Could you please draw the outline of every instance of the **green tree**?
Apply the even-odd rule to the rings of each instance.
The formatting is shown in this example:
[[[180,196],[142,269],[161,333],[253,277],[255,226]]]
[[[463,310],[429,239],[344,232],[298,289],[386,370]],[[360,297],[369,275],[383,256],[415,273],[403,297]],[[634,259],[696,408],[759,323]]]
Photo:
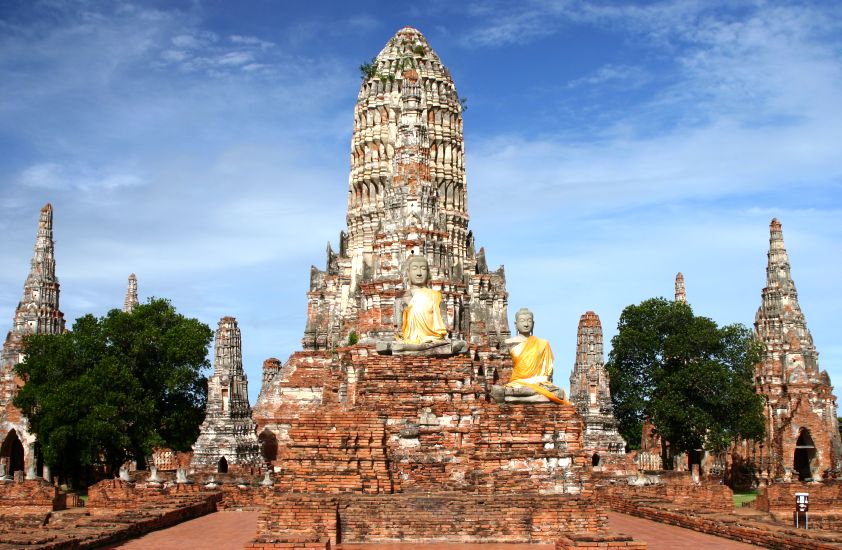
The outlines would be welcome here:
[[[71,331],[58,335],[32,335],[25,339],[25,360],[15,368],[25,383],[13,401],[28,418],[32,432],[36,434],[45,460],[60,476],[79,482],[91,467],[106,466],[112,471],[128,460],[143,462],[155,447],[162,446],[187,451],[197,437],[207,395],[207,380],[201,371],[209,367],[207,352],[212,333],[207,325],[179,314],[166,299],[151,299],[148,303],[136,306],[131,314],[114,309],[102,318],[86,315],[76,320]]]
[[[710,319],[694,315],[689,304],[657,298],[627,307],[622,313],[606,366],[610,374],[612,398],[622,434],[633,448],[639,448],[643,420],[648,417],[663,440],[669,441],[673,452],[687,452],[701,448],[716,452],[722,451],[736,438],[760,438],[764,433],[763,400],[753,389],[753,365],[759,361],[762,348],[745,326],[737,324],[720,327]]]

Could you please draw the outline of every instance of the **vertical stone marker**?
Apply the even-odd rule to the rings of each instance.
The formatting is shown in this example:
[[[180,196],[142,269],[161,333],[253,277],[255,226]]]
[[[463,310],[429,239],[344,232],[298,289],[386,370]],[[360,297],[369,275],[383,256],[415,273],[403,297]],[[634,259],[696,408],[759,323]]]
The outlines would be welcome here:
[[[251,417],[251,408],[248,401],[248,382],[242,366],[241,335],[236,319],[232,317],[223,317],[219,322],[215,338],[215,353],[214,372],[208,383],[208,396],[205,419],[200,429],[200,434],[193,448],[191,467],[206,471],[227,472],[229,467],[255,466],[259,464],[259,448],[254,421]]]

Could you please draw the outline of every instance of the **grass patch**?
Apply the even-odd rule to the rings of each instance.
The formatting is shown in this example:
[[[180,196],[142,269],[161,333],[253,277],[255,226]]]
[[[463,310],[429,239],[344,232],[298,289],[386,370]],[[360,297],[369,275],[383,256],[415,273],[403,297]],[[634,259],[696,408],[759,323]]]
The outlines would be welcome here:
[[[744,504],[756,500],[758,494],[756,490],[747,490],[745,491],[735,491],[733,495],[734,507],[740,507]]]

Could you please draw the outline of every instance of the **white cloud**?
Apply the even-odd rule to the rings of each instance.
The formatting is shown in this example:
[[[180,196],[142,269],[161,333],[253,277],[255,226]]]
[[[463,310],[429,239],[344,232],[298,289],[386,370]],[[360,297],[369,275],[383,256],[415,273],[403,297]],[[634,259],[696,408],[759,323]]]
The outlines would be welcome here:
[[[136,174],[122,173],[110,171],[99,171],[77,166],[70,166],[52,162],[34,164],[21,172],[17,182],[24,187],[50,189],[56,190],[71,189],[82,191],[113,190],[124,187],[133,187],[143,185],[143,179]]]
[[[230,52],[218,57],[213,61],[220,65],[227,65],[231,66],[244,65],[254,60],[254,55],[248,52]]]
[[[258,46],[262,48],[270,48],[276,45],[272,42],[263,40],[253,36],[231,35],[229,38],[230,41],[236,44],[240,44]]]
[[[567,84],[568,88],[574,88],[582,86],[597,86],[608,83],[615,85],[622,85],[628,88],[634,88],[643,85],[648,79],[648,75],[645,70],[640,67],[632,66],[607,64],[603,66],[591,73],[582,77],[572,80]]]

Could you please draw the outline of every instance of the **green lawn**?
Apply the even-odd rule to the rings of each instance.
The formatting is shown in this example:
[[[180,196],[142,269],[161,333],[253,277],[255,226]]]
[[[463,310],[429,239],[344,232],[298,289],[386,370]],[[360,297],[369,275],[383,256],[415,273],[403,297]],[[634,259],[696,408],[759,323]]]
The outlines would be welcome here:
[[[733,497],[735,507],[741,507],[745,503],[754,501],[757,497],[757,490],[749,490],[747,491],[735,491]]]

